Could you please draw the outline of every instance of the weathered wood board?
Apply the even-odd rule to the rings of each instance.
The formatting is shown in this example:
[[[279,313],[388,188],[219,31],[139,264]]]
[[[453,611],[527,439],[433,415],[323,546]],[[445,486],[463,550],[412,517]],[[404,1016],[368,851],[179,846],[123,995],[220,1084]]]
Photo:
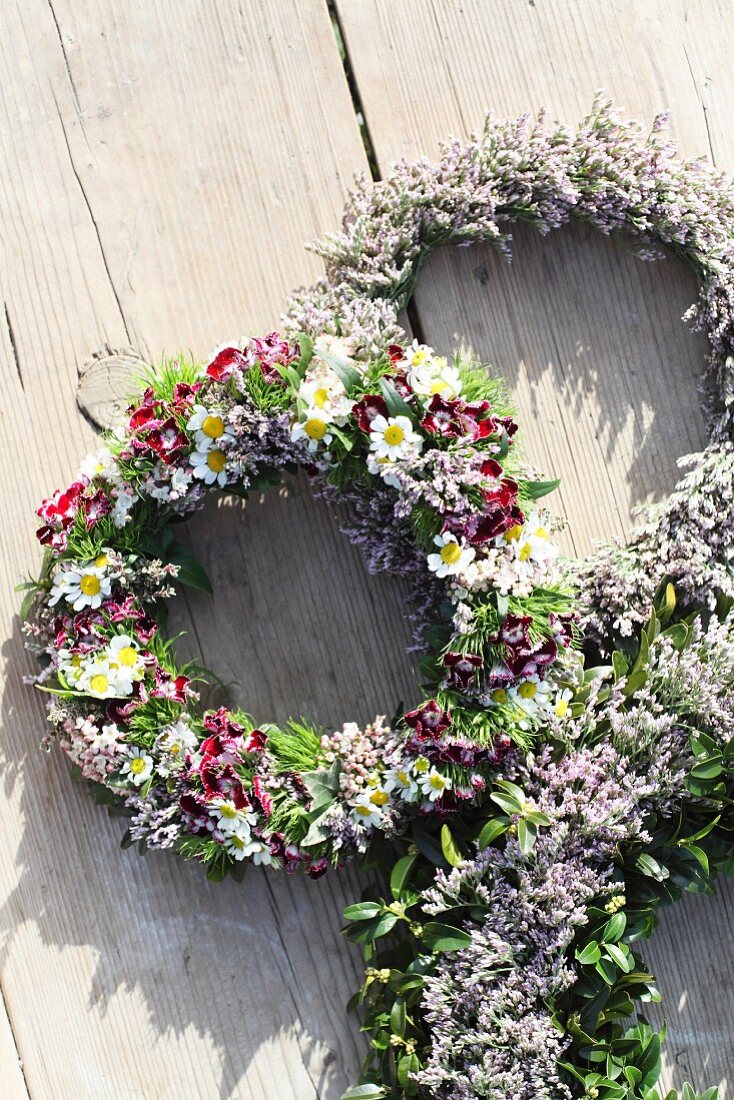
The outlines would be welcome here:
[[[566,547],[584,554],[595,539],[629,531],[633,506],[662,497],[676,481],[676,457],[700,449],[705,438],[696,393],[706,343],[679,322],[695,295],[695,280],[675,261],[644,265],[613,243],[578,225],[541,240],[524,226],[515,235],[515,260],[510,267],[487,247],[446,251],[432,257],[416,292],[417,315],[427,339],[443,349],[465,342],[511,381],[528,438],[527,452],[546,472],[564,478],[557,496],[568,523]],[[502,117],[546,107],[551,118],[575,124],[589,108],[595,91],[602,87],[628,115],[648,124],[660,109],[672,109],[671,129],[686,156],[708,154],[720,168],[734,172],[732,33],[731,7],[725,3],[612,0],[608,3],[495,0],[339,0],[340,19],[380,171],[404,156],[432,153],[441,139],[478,130],[488,107]],[[666,998],[654,1018],[670,1020],[665,1085],[726,1083],[720,1095],[730,1098],[734,1075],[734,945],[730,934],[734,911],[734,889],[723,881],[718,899],[692,898],[663,916],[663,928],[645,952]]]
[[[367,164],[325,0],[137,0],[0,4],[0,152],[0,258],[4,311],[0,316],[2,524],[0,533],[3,699],[0,889],[0,1078],[3,1097],[234,1100],[337,1100],[363,1056],[357,1025],[342,1009],[358,977],[359,958],[338,935],[341,908],[360,889],[354,874],[312,882],[251,873],[244,884],[206,885],[199,870],[162,855],[143,860],[118,848],[121,828],[69,783],[63,760],[38,752],[44,706],[21,681],[33,666],[21,648],[12,584],[38,564],[31,511],[42,495],[69,479],[95,435],[75,405],[77,370],[95,351],[131,347],[147,357],[184,348],[201,355],[223,340],[274,326],[289,288],[313,280],[320,267],[302,244],[337,224],[349,178]],[[675,457],[701,445],[694,387],[703,347],[677,323],[693,286],[674,265],[643,267],[606,242],[571,232],[543,242],[519,233],[516,265],[509,269],[485,250],[436,256],[417,293],[418,321],[437,347],[465,340],[510,378],[533,440],[531,458],[566,479],[562,498],[572,548],[629,526],[629,508],[672,485]],[[340,0],[338,11],[378,163],[433,149],[439,138],[480,125],[485,106],[513,113],[545,103],[558,116],[574,122],[600,85],[640,118],[670,104],[685,152],[711,151],[721,165],[732,168],[730,34],[724,3],[652,4],[490,0]],[[215,597],[185,596],[174,613],[192,651],[219,672],[231,695],[261,718],[302,712],[334,724],[391,708],[414,689],[397,586],[372,579],[337,531],[336,520],[296,482],[262,502],[212,504],[188,531],[215,583]],[[732,981],[705,962],[711,942],[725,946],[733,905],[696,898],[667,919],[651,955],[668,989],[673,1079],[717,1080],[732,1066]]]

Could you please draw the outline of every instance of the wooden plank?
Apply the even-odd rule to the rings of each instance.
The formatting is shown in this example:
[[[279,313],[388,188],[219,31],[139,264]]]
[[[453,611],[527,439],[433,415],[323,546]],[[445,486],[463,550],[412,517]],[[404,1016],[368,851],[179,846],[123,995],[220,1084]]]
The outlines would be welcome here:
[[[29,1100],[29,1095],[23,1074],[23,1069],[9,1017],[3,1000],[0,1004],[0,1072],[2,1079],[4,1100]]]
[[[32,511],[41,496],[68,481],[95,437],[75,406],[77,367],[98,349],[131,346],[148,355],[187,346],[200,356],[223,340],[274,326],[289,288],[313,280],[321,267],[301,246],[338,222],[347,178],[366,163],[326,9],[321,0],[109,3],[29,0],[0,11],[0,147],[4,168],[0,185],[0,262],[5,309],[0,318],[2,501],[2,756],[7,797],[0,810],[4,840],[0,863],[3,986],[33,1100],[171,1100],[175,1097],[336,1099],[356,1073],[364,1048],[355,1022],[343,1008],[358,979],[359,955],[338,936],[341,909],[360,890],[353,874],[310,881],[254,872],[244,884],[207,885],[201,870],[162,854],[142,859],[118,849],[122,828],[70,783],[64,761],[37,750],[44,728],[43,701],[21,682],[34,665],[22,650],[11,585],[38,565]],[[410,683],[410,665],[393,654],[405,639],[395,586],[372,583],[322,510],[297,486],[291,502],[213,509],[192,530],[222,591],[213,601],[192,601],[188,618],[204,661],[234,681],[234,695],[263,718],[307,711],[336,722],[385,710]],[[4,1041],[2,1081],[16,1070]],[[373,612],[382,636],[368,629]]]
[[[645,266],[580,226],[541,240],[522,230],[516,234],[516,262],[509,268],[486,247],[435,254],[416,293],[418,319],[429,342],[446,350],[463,340],[511,381],[527,434],[526,453],[548,472],[562,476],[561,509],[570,523],[566,547],[583,554],[594,539],[629,530],[631,506],[663,495],[676,480],[675,457],[701,447],[704,438],[695,389],[706,346],[682,327],[678,319],[695,294],[695,285],[677,262]],[[380,171],[402,156],[432,155],[439,140],[480,127],[487,107],[505,117],[546,106],[551,116],[573,124],[580,119],[600,86],[631,116],[649,122],[660,109],[672,107],[672,130],[686,156],[709,152],[719,166],[734,170],[732,28],[728,5],[710,0],[683,2],[616,0],[600,5],[581,0],[520,4],[511,0],[338,0],[339,16]],[[666,1081],[678,1084],[688,1075],[702,1085],[727,1078],[721,1097],[731,1096],[734,1038],[726,1024],[734,1009],[734,949],[721,928],[732,923],[734,891],[722,883],[718,900],[697,899],[664,915],[663,929],[646,953],[659,976],[669,1021]]]

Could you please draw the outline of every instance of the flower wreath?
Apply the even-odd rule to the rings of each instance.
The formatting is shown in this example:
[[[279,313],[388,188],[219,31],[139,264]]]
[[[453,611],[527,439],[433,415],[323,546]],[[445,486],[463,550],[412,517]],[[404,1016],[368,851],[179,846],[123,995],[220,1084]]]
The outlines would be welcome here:
[[[352,854],[394,853],[387,897],[368,896],[346,910],[349,937],[364,945],[367,967],[359,994],[372,1044],[362,1080],[346,1097],[657,1100],[661,1039],[638,1010],[658,996],[634,946],[654,929],[657,908],[734,866],[731,797],[734,787],[734,647],[732,537],[732,188],[698,161],[678,163],[657,119],[648,138],[599,99],[576,133],[528,121],[488,122],[481,136],[446,147],[439,163],[400,164],[388,181],[355,189],[342,233],[318,247],[327,260],[327,278],[291,302],[287,334],[219,350],[205,369],[181,359],[157,369],[123,429],[84,465],[76,482],[40,507],[46,561],[27,598],[29,639],[48,659],[38,685],[53,693],[49,715],[55,735],[102,800],[123,798],[131,820],[128,838],[143,845],[171,847],[206,864],[213,878],[264,861],[317,875]],[[404,335],[396,319],[426,255],[439,244],[488,240],[507,251],[503,223],[522,218],[544,232],[573,218],[640,237],[646,257],[661,243],[691,263],[702,279],[696,322],[711,336],[708,406],[713,440],[687,477],[624,548],[608,548],[560,573],[548,518],[535,502],[555,485],[539,481],[516,460],[515,423],[500,384],[465,356],[448,362]],[[172,524],[197,506],[209,487],[242,494],[263,488],[299,464],[309,470],[326,501],[347,505],[349,536],[364,549],[370,569],[388,569],[410,581],[417,634],[427,648],[425,702],[392,722],[322,734],[304,721],[257,726],[239,711],[196,712],[196,670],[178,668],[156,615],[173,579],[206,586],[201,570],[175,539]],[[610,664],[589,668],[578,648],[572,581],[582,610],[588,651],[611,652]]]

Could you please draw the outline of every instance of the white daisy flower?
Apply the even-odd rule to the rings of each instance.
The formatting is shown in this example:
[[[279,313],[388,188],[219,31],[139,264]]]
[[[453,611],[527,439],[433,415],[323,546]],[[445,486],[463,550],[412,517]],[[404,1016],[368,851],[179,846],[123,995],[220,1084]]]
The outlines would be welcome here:
[[[98,699],[116,698],[131,693],[132,687],[128,687],[124,680],[122,684],[117,680],[116,672],[102,654],[87,663],[83,664],[75,685],[77,689]]]
[[[343,384],[337,374],[325,364],[319,362],[306,373],[299,387],[298,396],[306,407],[315,411],[318,410],[330,422],[340,425],[345,424],[355,403],[348,398]]]
[[[225,834],[224,845],[225,851],[235,860],[239,862],[245,860],[248,856],[248,850],[249,844],[246,838],[236,833]]]
[[[193,477],[203,480],[205,485],[217,484],[221,487],[226,486],[228,480],[227,469],[227,457],[225,452],[218,448],[205,450],[197,450],[188,457],[193,469]]]
[[[128,635],[122,634],[114,637],[105,649],[105,656],[119,686],[125,688],[124,694],[131,694],[133,682],[143,679],[145,667],[144,662],[136,641]]]
[[[367,467],[370,474],[380,476],[385,483],[390,486],[397,489],[401,488],[401,484],[394,472],[398,464],[387,457],[378,458],[372,451],[367,455]]]
[[[546,563],[555,559],[559,555],[558,547],[550,541],[550,533],[541,516],[537,512],[532,512],[523,525],[515,525],[498,538],[498,544],[509,545],[514,550],[517,560],[521,562],[533,561]]]
[[[249,842],[251,826],[256,824],[257,818],[254,812],[249,808],[239,809],[231,799],[216,799],[211,803],[209,812],[216,822],[221,832],[228,835],[235,834]]]
[[[235,435],[234,430],[231,426],[226,424],[221,414],[215,410],[210,410],[199,404],[193,406],[193,411],[186,425],[188,431],[193,432],[198,451],[208,451],[214,448],[221,449],[231,443]]]
[[[408,382],[415,393],[427,397],[438,395],[448,400],[455,398],[461,393],[461,378],[457,368],[448,364],[445,358],[437,357],[427,360],[422,364],[411,369],[408,373]]]
[[[410,803],[414,801],[418,793],[418,785],[412,773],[410,764],[397,766],[387,771],[384,777],[384,788],[386,792],[397,794],[405,802]]]
[[[79,468],[79,476],[91,482],[98,477],[113,485],[118,485],[123,479],[116,459],[106,446],[96,452],[88,454],[82,461]]]
[[[131,756],[124,762],[121,774],[137,786],[141,786],[152,775],[154,763],[153,759],[143,748],[136,747],[131,750]]]
[[[414,339],[412,345],[405,349],[403,358],[400,362],[401,366],[405,366],[408,370],[420,368],[431,362],[434,357],[434,349],[427,345],[419,343],[417,339]]]
[[[308,450],[314,452],[322,445],[326,447],[330,445],[334,436],[329,432],[330,414],[329,410],[316,407],[311,407],[304,413],[303,418],[293,423],[291,430],[291,441],[296,442],[304,439],[308,440]]]
[[[542,680],[535,674],[523,680],[520,684],[508,688],[508,699],[531,717],[536,716],[539,711],[550,709],[550,687],[548,683]]]
[[[83,655],[80,653],[73,653],[70,649],[63,648],[58,651],[59,672],[64,676],[67,683],[74,687],[83,673]]]
[[[566,718],[569,713],[569,705],[573,697],[572,689],[566,688],[557,693],[552,705],[553,713],[559,718]]]
[[[430,768],[429,770],[419,776],[418,782],[421,792],[430,802],[434,802],[440,798],[443,794],[451,788],[452,784],[452,780],[448,777],[443,775],[434,768]]]
[[[380,788],[364,791],[358,796],[352,807],[352,815],[355,821],[366,827],[373,827],[379,825],[384,815],[384,807],[390,803],[390,793]]]
[[[158,772],[163,776],[167,776],[182,769],[187,761],[187,753],[193,753],[198,744],[198,738],[183,719],[179,719],[175,724],[165,727],[156,739],[154,746],[157,751],[162,757],[158,764]]]
[[[392,461],[401,460],[416,456],[421,452],[424,441],[420,434],[414,431],[413,426],[409,418],[405,416],[388,417],[378,414],[372,421],[370,425],[370,448],[377,458],[386,458]]]
[[[259,840],[252,839],[248,844],[246,850],[247,855],[255,865],[270,865],[274,859],[269,845]]]
[[[448,532],[434,537],[434,544],[438,549],[438,553],[432,553],[427,556],[428,568],[440,578],[461,573],[475,558],[475,549],[467,547],[463,541],[460,543],[454,534]]]
[[[110,595],[111,587],[110,581],[104,571],[107,561],[105,554],[95,560],[103,564],[90,563],[84,566],[59,569],[55,575],[49,601],[49,605],[54,605],[63,597],[77,612],[86,607],[97,609],[106,597]]]

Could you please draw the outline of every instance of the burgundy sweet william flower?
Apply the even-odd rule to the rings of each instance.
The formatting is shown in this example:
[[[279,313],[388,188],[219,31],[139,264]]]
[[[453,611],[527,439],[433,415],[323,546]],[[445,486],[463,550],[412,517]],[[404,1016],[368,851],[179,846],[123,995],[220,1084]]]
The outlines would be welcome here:
[[[152,698],[162,698],[177,702],[184,703],[195,694],[190,687],[190,678],[184,675],[173,677],[168,671],[156,666],[155,675],[155,686],[150,694]]]
[[[388,407],[384,398],[380,395],[367,395],[352,407],[352,414],[353,414],[361,431],[369,433],[372,422],[376,416],[381,415],[388,418]]]
[[[206,375],[216,381],[226,381],[234,374],[241,374],[249,365],[247,356],[236,347],[225,347],[218,351],[214,358],[208,365],[206,369]]]
[[[519,616],[512,614],[508,614],[495,638],[496,641],[502,642],[514,649],[520,648],[525,651],[530,650],[531,642],[529,628],[532,622],[532,616]]]
[[[328,869],[329,864],[327,857],[322,857],[307,864],[305,868],[307,876],[312,879],[318,879],[324,875]]]
[[[449,670],[446,680],[447,686],[464,692],[469,686],[477,673],[484,665],[482,657],[475,654],[464,654],[456,652],[449,652],[444,656],[443,664]]]
[[[253,778],[253,796],[260,806],[262,811],[267,818],[271,815],[273,806],[273,799],[268,793],[260,776],[256,775]],[[275,853],[272,854],[282,854],[281,852]],[[281,848],[282,846],[282,837],[281,839]]]
[[[451,712],[443,710],[433,698],[411,712],[404,714],[404,720],[407,725],[416,731],[419,736],[437,736],[449,728],[451,721]]]

